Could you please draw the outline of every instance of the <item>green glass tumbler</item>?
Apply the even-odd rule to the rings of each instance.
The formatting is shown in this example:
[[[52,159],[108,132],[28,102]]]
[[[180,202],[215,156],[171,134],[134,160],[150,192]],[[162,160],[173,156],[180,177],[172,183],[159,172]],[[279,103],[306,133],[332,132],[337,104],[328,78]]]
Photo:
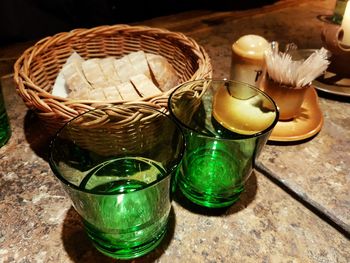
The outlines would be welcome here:
[[[0,82],[0,147],[1,147],[7,143],[11,136],[11,132],[10,123],[8,118],[4,101],[2,92],[1,81]]]
[[[108,256],[119,259],[132,259],[143,255],[153,250],[160,243],[166,232],[168,219],[171,206],[171,186],[173,176],[182,158],[184,150],[184,138],[180,127],[167,115],[155,109],[146,106],[129,104],[98,109],[84,113],[70,121],[60,130],[52,141],[50,147],[50,165],[53,171],[72,201],[73,206],[83,219],[85,230],[97,249]]]
[[[342,22],[344,14],[348,0],[336,0],[334,9],[333,14],[331,18],[331,20],[335,23],[340,25]]]
[[[238,200],[241,193],[244,189],[244,184],[251,173],[256,159],[261,151],[278,119],[278,110],[272,99],[262,91],[251,85],[237,81],[223,80],[197,80],[182,84],[173,91],[168,100],[168,107],[171,115],[181,126],[185,135],[186,148],[184,157],[176,177],[176,184],[183,194],[191,201],[199,205],[211,208],[218,208],[230,206]]]

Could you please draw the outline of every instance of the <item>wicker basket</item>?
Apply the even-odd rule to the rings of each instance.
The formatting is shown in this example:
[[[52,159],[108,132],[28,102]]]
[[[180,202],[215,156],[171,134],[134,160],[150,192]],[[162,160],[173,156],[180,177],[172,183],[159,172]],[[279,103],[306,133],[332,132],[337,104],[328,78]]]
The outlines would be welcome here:
[[[167,156],[164,150],[169,151],[168,146],[176,150],[180,145],[173,139],[181,137],[181,133],[176,130],[180,128],[171,121],[170,117],[161,112],[154,109],[154,108],[143,105],[130,103],[122,105],[113,105],[105,108],[101,108],[86,112],[78,117],[71,120],[59,133],[59,138],[72,142],[80,148],[90,151],[92,155],[109,156],[142,156],[142,154],[161,156]]]
[[[48,129],[49,133],[54,133],[68,121],[80,114],[89,110],[103,106],[130,103],[126,101],[112,101],[74,100],[51,95],[53,85],[60,70],[73,50],[80,54],[85,59],[112,56],[118,58],[135,51],[143,50],[145,52],[162,55],[174,68],[179,79],[179,84],[186,81],[204,78],[211,78],[212,70],[209,57],[203,48],[198,45],[194,40],[182,34],[162,29],[142,26],[114,25],[112,26],[104,26],[88,29],[77,29],[52,36],[43,39],[25,51],[21,57],[16,61],[14,68],[14,79],[17,85],[16,89],[28,108],[35,111]],[[149,105],[167,112],[167,99],[173,89],[158,96],[145,98],[131,102]]]

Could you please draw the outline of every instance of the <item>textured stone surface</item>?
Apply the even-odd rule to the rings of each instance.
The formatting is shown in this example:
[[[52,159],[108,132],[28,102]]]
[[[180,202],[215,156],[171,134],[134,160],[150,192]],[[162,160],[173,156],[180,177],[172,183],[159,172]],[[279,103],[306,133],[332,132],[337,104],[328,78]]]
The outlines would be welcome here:
[[[134,262],[336,262],[350,262],[350,241],[327,223],[259,173],[255,173],[249,179],[247,189],[239,202],[226,211],[209,214],[207,211],[189,206],[180,196],[173,203],[168,235],[157,250]],[[81,220],[71,206],[58,181],[54,178],[47,162],[47,137],[42,131],[35,116],[27,110],[21,99],[15,94],[13,82],[7,78],[2,82],[13,134],[9,142],[0,149],[0,262],[117,262],[102,255],[94,249],[83,231]],[[349,127],[349,103],[322,98],[319,102],[326,121],[321,131],[313,140],[289,145],[267,145],[260,159],[262,165],[276,178],[290,188],[302,198],[326,214],[336,223],[349,230],[350,221],[349,214]],[[302,48],[317,48],[322,45],[319,34],[323,22],[316,17],[330,13],[335,1],[304,1],[279,1],[276,5],[256,10],[237,11],[225,13],[195,12],[183,15],[184,21],[175,16],[147,21],[149,25],[162,26],[186,33],[204,46],[211,58],[214,70],[214,77],[228,77],[231,59],[231,45],[239,36],[250,33],[260,34],[270,40],[278,40],[282,43],[295,42]],[[0,50],[0,57],[16,57],[27,44]],[[8,74],[8,63],[0,63],[0,72]]]
[[[296,142],[292,145],[286,144],[274,144],[267,146],[261,157],[262,164],[279,180],[289,187],[300,196],[325,213],[344,229],[350,233],[350,153],[349,149],[350,139],[350,111],[349,100],[338,101],[333,99],[327,99],[328,95],[321,93],[320,106],[324,116],[324,124],[320,133],[314,138],[305,142]],[[320,33],[324,24],[320,17],[331,13],[332,1],[313,1],[313,3],[303,4],[285,9],[274,10],[269,13],[225,21],[216,26],[212,26],[208,29],[193,35],[208,51],[212,60],[215,77],[228,77],[231,52],[230,45],[242,35],[252,33],[264,36],[267,40],[277,40],[283,45],[290,42],[296,43],[299,48],[320,48],[322,44]]]
[[[158,249],[135,262],[263,262],[350,262],[350,242],[341,234],[259,173],[254,173],[248,181],[247,188],[240,201],[227,210],[213,213],[191,206],[179,196],[174,199],[168,234]],[[54,177],[46,160],[47,138],[40,131],[37,120],[26,108],[18,96],[13,93],[13,83],[8,79],[3,81],[5,97],[13,131],[13,135],[7,145],[0,149],[0,182],[1,188],[0,201],[0,262],[116,262],[95,251],[83,230],[81,220],[70,204],[59,183]]]
[[[260,159],[263,165],[271,171],[274,177],[280,180],[300,196],[328,215],[333,220],[349,232],[350,232],[350,164],[349,140],[350,136],[350,107],[348,103],[344,103],[323,99],[319,102],[324,114],[324,124],[320,133],[310,141],[295,145],[290,145],[285,147],[281,146],[268,145],[265,150]]]
[[[273,143],[267,146],[260,159],[263,167],[267,168],[272,175],[329,217],[349,233],[350,231],[350,136],[350,113],[349,98],[343,98],[339,100],[321,92],[319,102],[324,118],[324,124],[320,133],[315,137],[303,142],[281,143],[282,144]],[[231,44],[244,34],[258,34],[271,41],[275,40],[279,42],[282,48],[287,43],[293,42],[301,49],[318,48],[322,47],[321,31],[325,24],[325,17],[331,14],[335,1],[312,1],[306,2],[300,1],[300,5],[293,5],[287,8],[282,8],[278,5],[264,7],[258,15],[253,9],[234,13],[229,16],[216,14],[193,22],[195,29],[185,27],[185,33],[196,39],[208,52],[212,62],[215,78],[229,78],[229,74],[231,59]],[[182,28],[178,24],[168,23],[169,27]]]

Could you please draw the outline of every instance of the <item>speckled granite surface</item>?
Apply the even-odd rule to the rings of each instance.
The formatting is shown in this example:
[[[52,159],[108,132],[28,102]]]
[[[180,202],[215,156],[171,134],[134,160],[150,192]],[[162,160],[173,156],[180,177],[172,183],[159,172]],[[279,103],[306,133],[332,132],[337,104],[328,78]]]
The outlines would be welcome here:
[[[271,174],[297,194],[309,202],[332,219],[346,231],[350,232],[350,132],[350,98],[338,101],[324,93],[320,93],[320,106],[324,116],[324,124],[320,133],[314,138],[306,142],[295,142],[295,145],[281,144],[268,145],[260,158],[263,169],[267,168]],[[277,10],[244,18],[234,19],[230,21],[217,21],[219,25],[210,27],[193,35],[208,51],[212,59],[215,77],[228,77],[231,51],[230,46],[239,36],[252,33],[264,36],[267,40],[278,40],[282,45],[293,41],[300,49],[319,48],[323,45],[321,40],[320,33],[325,24],[321,17],[331,13],[335,1],[314,1],[310,3],[305,3],[285,9]]]
[[[247,189],[238,203],[222,213],[209,214],[202,210],[190,207],[178,196],[173,203],[169,234],[157,250],[134,262],[335,262],[350,262],[350,241],[343,235],[257,171],[249,180]],[[35,116],[27,110],[20,98],[14,92],[13,83],[7,77],[3,82],[5,96],[13,134],[8,144],[0,149],[0,262],[117,262],[102,255],[93,248],[83,231],[81,222],[59,184],[54,178],[46,161],[47,138],[41,129]],[[322,98],[319,102],[326,120],[321,132],[312,140],[292,145],[267,145],[260,159],[262,166],[274,177],[294,191],[303,199],[319,209],[345,230],[349,230],[350,221],[349,174],[349,103]],[[152,20],[146,23],[181,31],[197,40],[208,52],[212,60],[215,77],[228,77],[231,54],[230,44],[240,36],[249,33],[261,34],[270,40],[279,40],[283,43],[294,41],[301,48],[317,48],[322,45],[318,34],[323,24],[316,16],[329,14],[335,1],[302,1],[285,1],[287,8],[278,5],[257,10],[218,14],[208,14],[198,13],[201,18],[190,17],[187,22],[172,17]],[[11,50],[11,56],[19,53]],[[7,73],[7,69],[0,70]]]
[[[168,234],[161,246],[153,252],[134,262],[299,262],[350,262],[350,242],[341,234],[259,173],[253,173],[248,181],[246,191],[239,202],[227,210],[213,213],[190,206],[179,195],[174,199]],[[45,153],[45,135],[41,133],[35,116],[28,112],[18,96],[9,92],[8,87],[13,88],[11,81],[4,81],[4,91],[13,132],[12,136],[8,144],[0,149],[0,183],[1,187],[0,204],[0,262],[116,262],[96,251],[87,238],[82,228],[82,223],[49,168]]]
[[[325,213],[350,233],[350,153],[349,149],[350,137],[350,107],[349,103],[344,103],[323,99],[319,102],[323,111],[325,120],[322,130],[316,137],[309,141],[298,145],[280,146],[275,146],[271,145],[267,146],[260,159],[263,165],[277,178],[303,198]]]
[[[324,116],[324,124],[320,133],[311,140],[304,142],[295,142],[291,145],[285,143],[268,145],[261,157],[261,167],[269,172],[276,178],[333,220],[346,231],[350,233],[350,130],[350,98],[338,101],[326,94],[321,92],[319,103]],[[258,34],[269,40],[277,40],[283,46],[287,43],[293,42],[301,49],[318,48],[322,47],[321,31],[325,24],[325,17],[332,13],[335,1],[327,1],[300,1],[300,4],[284,8],[278,6],[268,6],[258,14],[250,10],[234,13],[230,19],[224,16],[217,15],[210,18],[194,22],[196,29],[185,28],[185,32],[197,40],[208,52],[211,58],[214,71],[214,77],[221,78],[228,78],[231,60],[231,44],[244,34]],[[174,26],[170,22],[169,27]]]

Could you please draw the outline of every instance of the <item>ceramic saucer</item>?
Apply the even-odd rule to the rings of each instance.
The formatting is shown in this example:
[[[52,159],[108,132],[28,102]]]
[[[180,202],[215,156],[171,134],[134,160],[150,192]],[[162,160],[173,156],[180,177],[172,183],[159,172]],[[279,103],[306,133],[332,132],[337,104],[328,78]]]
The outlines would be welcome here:
[[[278,141],[282,142],[295,141],[303,140],[311,137],[316,134],[320,131],[323,124],[323,116],[320,108],[318,102],[318,98],[317,93],[314,87],[307,90],[302,106],[300,115],[292,120],[288,121],[278,121],[269,138],[270,141]]]
[[[333,72],[328,68],[325,73],[317,79],[313,81],[313,83],[316,89],[326,93],[342,96],[350,97],[350,76],[345,77],[340,75]],[[297,60],[304,59],[310,56],[316,49],[298,49],[290,52],[293,58],[293,59]]]
[[[342,78],[341,76],[337,76],[336,74],[329,71],[326,71],[324,75],[313,81],[313,85],[314,84],[316,89],[324,92],[341,96],[345,96],[350,97],[350,78]]]

